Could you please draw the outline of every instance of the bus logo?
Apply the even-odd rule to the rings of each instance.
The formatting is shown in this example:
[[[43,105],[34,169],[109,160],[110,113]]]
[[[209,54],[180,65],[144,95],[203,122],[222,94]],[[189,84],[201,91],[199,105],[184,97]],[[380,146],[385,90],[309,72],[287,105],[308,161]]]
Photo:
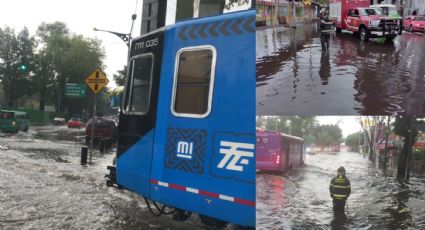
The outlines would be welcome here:
[[[213,133],[213,146],[209,168],[209,172],[211,176],[222,179],[239,181],[246,183],[255,183],[255,169],[256,165],[255,156],[255,144],[256,138],[255,133],[218,132]]]
[[[169,169],[183,171],[187,173],[204,174],[204,165],[206,153],[207,141],[207,134],[206,130],[198,129],[189,129],[169,127],[167,131],[166,147],[165,150],[164,167]]]
[[[177,144],[177,157],[185,158],[188,159],[192,159],[193,147],[193,142],[179,141]]]
[[[220,142],[220,143],[220,154],[224,154],[224,156],[220,162],[217,167],[221,169],[222,168],[229,170],[240,171],[240,172],[244,171],[243,165],[249,165],[249,159],[254,157],[254,144],[223,141]]]

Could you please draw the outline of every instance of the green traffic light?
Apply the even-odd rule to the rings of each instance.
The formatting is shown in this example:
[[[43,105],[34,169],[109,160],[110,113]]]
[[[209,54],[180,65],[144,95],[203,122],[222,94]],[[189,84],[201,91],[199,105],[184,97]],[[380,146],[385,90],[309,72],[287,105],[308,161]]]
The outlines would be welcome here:
[[[19,69],[22,71],[26,71],[27,70],[27,66],[23,64],[21,65],[20,65]]]

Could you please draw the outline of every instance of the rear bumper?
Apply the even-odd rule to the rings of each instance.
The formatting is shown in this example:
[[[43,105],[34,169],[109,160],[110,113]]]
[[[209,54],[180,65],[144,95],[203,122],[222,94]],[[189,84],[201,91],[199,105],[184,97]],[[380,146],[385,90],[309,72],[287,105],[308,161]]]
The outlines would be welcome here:
[[[278,165],[273,162],[267,161],[257,161],[256,164],[256,169],[258,170],[275,171],[280,171],[282,170],[280,164]]]

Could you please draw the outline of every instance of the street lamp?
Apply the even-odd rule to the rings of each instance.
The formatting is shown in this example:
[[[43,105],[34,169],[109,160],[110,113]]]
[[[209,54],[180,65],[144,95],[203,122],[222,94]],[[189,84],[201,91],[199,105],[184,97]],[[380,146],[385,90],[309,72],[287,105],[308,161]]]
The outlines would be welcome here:
[[[134,14],[132,16],[132,23],[130,31],[128,34],[120,33],[112,31],[107,30],[99,29],[95,27],[93,30],[96,31],[107,32],[115,35],[122,39],[126,44],[129,48],[131,37],[132,39],[131,34],[133,29],[135,18],[136,20],[137,16],[138,15]]]

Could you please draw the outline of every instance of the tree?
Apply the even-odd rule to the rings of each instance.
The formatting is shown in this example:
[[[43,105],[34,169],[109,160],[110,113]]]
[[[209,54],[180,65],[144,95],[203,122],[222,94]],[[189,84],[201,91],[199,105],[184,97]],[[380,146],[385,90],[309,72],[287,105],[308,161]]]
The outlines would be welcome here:
[[[55,75],[56,75],[53,64],[52,60],[48,57],[45,50],[41,50],[36,56],[35,63],[35,71],[34,75],[32,79],[33,92],[39,93],[40,97],[39,96],[40,101],[39,108],[40,111],[44,111],[46,102],[53,102],[52,97],[53,99],[54,83]]]
[[[57,112],[63,111],[62,105],[63,99],[63,94],[64,86],[66,82],[65,72],[65,67],[67,63],[65,59],[65,56],[70,47],[70,36],[69,31],[65,24],[61,22],[56,22],[47,24],[43,22],[38,28],[36,33],[39,39],[40,44],[44,51],[47,59],[51,61],[55,74],[53,81],[55,89],[54,92],[54,99],[56,103],[56,108]]]
[[[334,142],[333,138],[329,133],[325,131],[321,131],[318,135],[316,141],[316,145],[318,145],[321,149],[321,151],[323,151],[325,147],[329,147]]]
[[[377,138],[380,137],[383,131],[385,116],[379,117],[381,116],[375,116],[371,117],[368,116],[364,117],[360,117],[357,119],[359,122],[366,138],[369,149],[369,160],[373,162],[375,162],[375,154],[374,147],[377,142]]]
[[[342,132],[338,125],[319,125],[321,126],[316,126],[313,133],[316,139],[315,144],[319,146],[322,150],[326,147],[328,147],[334,145],[339,145],[342,141],[341,142],[342,136]]]
[[[14,30],[6,26],[4,29],[0,29],[0,42],[2,43],[0,47],[0,58],[3,62],[0,62],[0,81],[5,93],[6,101],[8,107],[12,107],[17,106],[16,101],[23,96],[28,95],[31,91],[30,77],[32,73],[34,60],[34,54],[35,42],[34,38],[30,36],[27,28],[25,27],[16,37]]]
[[[402,116],[404,117],[397,116],[394,125],[394,130],[396,134],[404,137],[404,142],[402,150],[399,157],[398,162],[397,177],[402,179],[409,180],[410,172],[410,161],[411,157],[412,147],[415,142],[418,132],[416,128],[416,124],[418,123],[416,118],[411,116]]]
[[[64,23],[58,22],[49,24],[44,23],[39,26],[37,33],[47,58],[53,67],[54,76],[53,80],[55,89],[55,93],[54,97],[57,105],[57,112],[67,111],[71,114],[81,114],[83,109],[88,111],[93,103],[93,96],[89,93],[87,97],[90,100],[74,99],[66,99],[63,94],[66,83],[84,83],[84,79],[97,67],[103,68],[103,59],[105,55],[104,51],[99,40],[92,39],[83,37],[82,35],[70,34],[68,29]]]
[[[125,82],[126,73],[127,69],[127,67],[125,64],[122,70],[118,70],[116,74],[113,75],[113,78],[117,85],[120,86],[124,86]]]
[[[361,132],[356,132],[358,133],[354,133],[347,136],[345,140],[345,144],[350,147],[355,151],[359,151],[358,147],[364,144],[364,134]]]

